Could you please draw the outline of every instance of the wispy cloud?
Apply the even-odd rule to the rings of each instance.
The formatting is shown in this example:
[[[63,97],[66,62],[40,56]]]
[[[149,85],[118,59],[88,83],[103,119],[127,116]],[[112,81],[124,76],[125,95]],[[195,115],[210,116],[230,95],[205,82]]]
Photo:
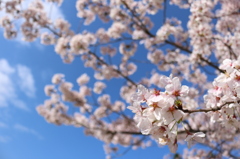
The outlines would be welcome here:
[[[7,60],[3,59],[0,59],[0,107],[4,107],[8,106],[9,101],[12,99],[16,97],[14,85],[13,84],[10,76],[15,72],[15,69],[9,65]]]
[[[2,122],[0,122],[0,128],[8,128],[8,125]]]
[[[31,134],[35,136],[39,139],[43,139],[42,135],[41,135],[36,131],[33,129],[27,127],[20,124],[16,124],[14,125],[14,129],[15,129],[22,132]]]
[[[28,112],[31,110],[27,107],[26,103],[18,99],[16,99],[11,102],[11,104],[12,102],[14,106],[25,111],[29,111]]]
[[[9,136],[4,136],[0,135],[0,142],[5,143],[9,142],[11,139]]]
[[[9,74],[14,73],[15,69],[14,71],[14,68],[11,67],[5,59],[1,59],[0,62],[1,60],[0,65],[0,70],[2,73]]]
[[[17,67],[17,71],[19,78],[19,84],[21,85],[19,85],[22,90],[26,95],[30,97],[34,97],[35,95],[35,91],[34,80],[30,69],[27,67],[23,65],[18,65]]]
[[[0,72],[0,107],[4,107],[8,106],[8,99],[14,98],[15,94],[15,91],[12,83],[10,79],[8,74],[4,74],[3,72]]]
[[[18,108],[23,109],[21,110],[29,111],[29,109],[23,101],[18,98],[17,91],[19,90],[23,91],[27,96],[32,97],[35,95],[35,90],[34,79],[29,68],[23,65],[11,66],[6,59],[0,59],[0,107],[6,107],[12,104]],[[15,79],[17,78],[19,82],[13,82],[13,79],[17,80]]]

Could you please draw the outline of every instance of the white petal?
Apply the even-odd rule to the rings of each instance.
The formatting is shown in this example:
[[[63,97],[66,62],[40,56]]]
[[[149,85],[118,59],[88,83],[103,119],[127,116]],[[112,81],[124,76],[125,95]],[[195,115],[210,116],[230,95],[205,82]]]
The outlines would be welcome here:
[[[205,134],[202,132],[198,132],[193,135],[195,136],[204,138],[202,137],[205,137]]]
[[[189,92],[189,87],[184,85],[184,86],[181,87],[181,91],[180,92],[181,96],[187,96],[187,95]]]
[[[180,90],[181,86],[181,85],[180,81],[178,77],[174,77],[172,81],[174,86],[174,89],[175,91]]]

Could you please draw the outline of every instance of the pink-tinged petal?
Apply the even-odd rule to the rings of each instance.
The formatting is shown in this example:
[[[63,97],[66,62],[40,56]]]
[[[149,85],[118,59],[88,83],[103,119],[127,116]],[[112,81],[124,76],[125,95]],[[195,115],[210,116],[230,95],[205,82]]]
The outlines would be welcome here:
[[[144,98],[150,96],[148,95],[149,93],[147,88],[146,88],[142,85],[138,85],[138,89],[137,92],[132,95],[131,100],[138,102],[145,102],[146,98]]]
[[[173,113],[167,112],[166,113],[162,113],[162,117],[163,117],[164,124],[168,125],[169,124],[174,120],[174,118],[172,114]]]
[[[188,135],[185,140],[186,141],[188,142],[188,148],[190,148],[193,143],[193,139],[194,140],[198,142],[202,142],[202,141],[205,136],[206,135],[202,132],[198,132],[196,133],[192,134],[194,135]]]
[[[165,101],[168,103],[165,105],[169,107],[174,105],[175,100],[174,99],[170,97],[171,98],[169,98]]]
[[[184,85],[184,86],[181,87],[180,95],[183,96],[183,97],[188,95],[189,91],[189,87]]]
[[[193,135],[188,135],[185,140],[186,141],[188,142],[191,138],[192,140]]]
[[[160,102],[158,101],[162,100],[162,96],[158,95],[158,96],[155,95],[151,95],[148,99],[149,101],[154,102]]]
[[[174,87],[174,91],[177,91],[181,89],[181,85],[180,81],[178,77],[174,77],[172,80],[172,82]]]
[[[219,117],[219,113],[218,112],[214,112],[211,114],[210,121],[210,122],[215,123],[217,120],[218,122]]]
[[[154,112],[153,112],[156,119],[159,120],[161,119],[161,109],[160,108],[156,108]]]
[[[173,91],[174,93],[174,85],[173,84],[169,84],[165,87],[166,91],[167,92],[171,94]]]
[[[161,76],[160,79],[160,87],[164,87],[163,88],[167,85],[171,83],[171,79],[169,77],[165,76]]]
[[[137,94],[133,94],[131,98],[132,101],[140,101],[140,99],[138,95]]]
[[[199,132],[195,133],[193,139],[194,137],[194,141],[195,140],[198,142],[202,142],[202,141],[205,136],[206,135],[202,132]]]
[[[205,134],[202,132],[197,132],[197,134],[196,132],[194,136],[201,137],[205,137]]]
[[[171,153],[176,153],[178,146],[175,142],[175,144],[172,144],[172,143],[168,145],[170,149]]]
[[[147,88],[140,84],[139,86],[138,84],[138,92],[142,94],[146,94],[148,92]]]
[[[175,110],[173,113],[174,118],[177,122],[178,121],[182,118],[183,118],[184,113],[183,112],[179,110]]]
[[[149,134],[150,131],[152,127],[152,123],[148,120],[148,118],[143,117],[141,118],[140,119],[140,120],[137,125],[137,127],[141,130],[142,134],[146,134],[145,135]]]
[[[193,144],[193,140],[189,140],[187,144],[189,149],[190,147],[191,149],[191,147]]]
[[[188,135],[186,139],[185,140],[187,143],[189,149],[192,145],[193,143],[193,135]]]
[[[240,86],[238,86],[235,88],[237,95],[237,97],[240,98]]]

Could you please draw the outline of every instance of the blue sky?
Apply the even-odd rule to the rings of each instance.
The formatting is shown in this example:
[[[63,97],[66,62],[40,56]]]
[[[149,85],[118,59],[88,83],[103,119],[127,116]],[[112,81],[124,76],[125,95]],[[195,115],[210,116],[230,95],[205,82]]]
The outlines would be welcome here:
[[[45,95],[43,90],[44,86],[51,83],[51,78],[54,73],[65,73],[67,80],[74,82],[79,75],[85,71],[78,69],[77,70],[79,63],[76,61],[69,65],[63,64],[59,56],[55,54],[52,47],[41,47],[35,42],[29,45],[19,43],[18,41],[8,41],[3,38],[3,36],[0,36],[1,49],[0,56],[0,97],[1,95],[0,102],[0,158],[3,159],[63,159],[77,159],[82,158],[86,159],[105,158],[105,154],[103,148],[103,143],[95,138],[84,135],[83,130],[84,129],[67,126],[57,126],[48,123],[36,112],[35,108],[47,98]],[[152,148],[142,149],[130,151],[125,155],[118,158],[133,158],[138,156],[138,159],[142,159],[147,158],[151,153],[152,158],[160,159],[167,152],[169,152],[167,148],[161,149],[155,143]],[[21,78],[23,75],[24,79]]]
[[[38,41],[31,43],[24,43],[19,39],[11,41],[4,39],[1,30],[0,41],[1,48],[0,53],[0,137],[0,159],[81,159],[96,159],[105,158],[105,154],[103,148],[103,143],[95,138],[83,135],[83,129],[66,126],[56,126],[48,123],[36,112],[35,108],[47,98],[44,93],[44,86],[51,83],[52,76],[56,73],[64,73],[68,81],[75,82],[78,76],[90,70],[84,70],[78,58],[71,64],[64,64],[58,55],[54,51],[53,46],[41,46]],[[151,157],[153,159],[161,159],[164,155],[169,153],[168,147],[160,148],[155,144],[150,148],[131,151],[119,158],[135,158],[142,159]],[[60,10],[53,9],[51,13],[52,18],[64,17],[71,22],[73,31],[78,28],[80,20],[76,18],[75,1],[70,3],[65,0]],[[90,28],[88,29],[96,30],[102,24],[98,21]],[[146,69],[146,66],[142,66],[139,70]],[[140,74],[138,73],[134,78],[138,78]],[[174,13],[169,12],[170,18]],[[184,18],[187,19],[186,12]]]

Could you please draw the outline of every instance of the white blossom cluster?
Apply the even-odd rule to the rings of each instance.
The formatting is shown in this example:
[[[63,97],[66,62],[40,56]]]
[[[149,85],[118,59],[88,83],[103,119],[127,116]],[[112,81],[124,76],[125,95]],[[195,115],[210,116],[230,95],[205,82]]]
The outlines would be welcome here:
[[[171,151],[171,152],[175,153],[177,150],[178,143],[177,145],[178,125],[185,119],[185,114],[182,110],[182,104],[181,98],[187,97],[189,89],[186,85],[181,86],[180,80],[176,77],[172,78],[171,77],[161,76],[160,79],[161,86],[165,88],[165,93],[155,89],[150,91],[142,85],[138,85],[138,91],[132,97],[133,105],[128,107],[135,114],[134,119],[137,123],[137,127],[141,130],[142,134],[150,135],[162,145],[168,145]],[[201,132],[196,133],[192,134],[193,133],[188,132],[185,140],[188,141],[188,144],[191,145],[192,140],[200,141],[201,138],[205,136],[205,134]]]
[[[62,124],[85,128],[85,134],[93,136],[98,139],[103,141],[107,144],[118,144],[126,146],[129,146],[133,143],[139,143],[138,145],[144,147],[148,145],[150,146],[149,142],[147,143],[141,143],[139,138],[135,137],[127,132],[138,132],[138,128],[136,127],[134,122],[128,118],[123,118],[119,117],[115,121],[110,123],[103,120],[105,118],[109,118],[113,114],[117,115],[125,110],[125,103],[118,100],[113,103],[111,102],[111,98],[109,94],[101,94],[97,99],[97,103],[93,104],[88,103],[89,97],[93,96],[93,93],[99,94],[106,88],[106,84],[100,81],[96,81],[93,88],[88,87],[87,84],[90,80],[89,76],[84,73],[76,80],[80,87],[78,91],[73,90],[73,84],[65,81],[63,74],[55,74],[52,78],[52,85],[47,85],[45,88],[45,94],[51,98],[46,100],[43,105],[38,106],[37,109],[38,113],[44,117],[48,122],[58,125],[62,125]],[[68,114],[69,106],[63,103],[65,102],[69,102],[73,103],[75,107],[79,108],[79,112],[75,112],[74,114]]]
[[[74,84],[66,81],[63,74],[56,74],[52,79],[52,84],[46,86],[44,90],[49,99],[37,108],[38,113],[46,119],[49,123],[71,125],[77,127],[84,127],[85,133],[105,142],[105,148],[107,155],[117,153],[119,144],[133,148],[149,146],[152,138],[160,144],[169,146],[173,153],[177,150],[178,143],[184,140],[188,142],[188,146],[192,145],[194,141],[200,142],[212,150],[197,150],[193,149],[183,152],[183,158],[235,158],[240,156],[236,151],[240,149],[239,142],[239,129],[240,75],[239,71],[240,67],[240,5],[239,0],[171,0],[167,1],[161,0],[76,0],[76,15],[79,19],[80,26],[75,26],[62,18],[51,20],[44,4],[59,5],[70,2],[61,0],[31,0],[28,5],[22,5],[27,1],[21,0],[1,0],[0,5],[0,11],[4,14],[0,19],[0,25],[4,30],[4,35],[8,40],[20,37],[27,42],[32,42],[40,38],[42,44],[54,46],[55,51],[65,63],[71,63],[74,59],[79,61],[85,67],[91,68],[93,72],[92,76],[84,72],[76,80],[78,86],[76,90]],[[169,8],[177,11],[183,8],[189,11],[188,21],[177,15],[169,17]],[[92,25],[96,29],[86,30],[82,29],[82,25]],[[128,107],[135,115],[134,120],[129,114],[129,110],[125,109],[125,105],[132,105]],[[146,88],[164,88],[164,90],[151,90]],[[111,90],[110,83],[114,83],[114,91]],[[180,81],[184,81],[188,86],[182,86]],[[169,77],[161,76],[163,74],[173,74]],[[96,23],[103,25],[98,27]]]
[[[225,59],[221,65],[220,64],[220,68],[224,70],[225,72],[220,74],[213,82],[213,88],[209,90],[207,95],[204,96],[207,108],[216,109],[216,111],[208,113],[211,115],[211,122],[220,122],[223,126],[228,128],[231,129],[239,129],[240,127],[240,116],[239,114],[240,108],[239,104],[240,100],[240,59],[236,60]]]

